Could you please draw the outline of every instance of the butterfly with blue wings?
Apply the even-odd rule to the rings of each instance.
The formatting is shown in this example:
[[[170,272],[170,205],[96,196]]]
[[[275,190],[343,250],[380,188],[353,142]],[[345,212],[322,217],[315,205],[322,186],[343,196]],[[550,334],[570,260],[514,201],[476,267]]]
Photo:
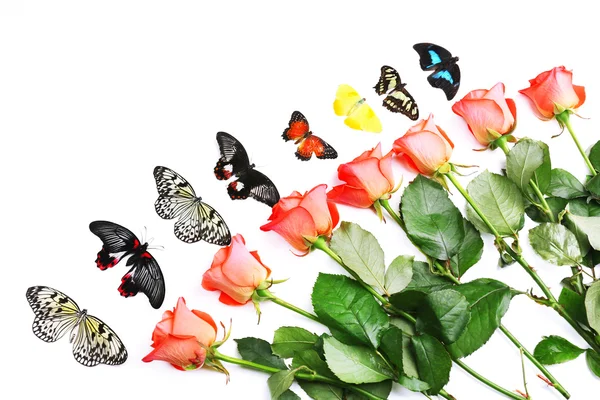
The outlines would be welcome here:
[[[69,342],[73,344],[73,355],[78,362],[85,366],[91,367],[99,364],[116,365],[122,364],[127,360],[128,354],[124,345],[115,332],[107,325],[99,319],[87,313],[85,309],[81,310],[74,300],[58,290],[44,286],[32,286],[27,289],[26,298],[35,315],[32,327],[33,333],[40,339],[48,343],[57,341],[69,332]]]
[[[460,82],[460,69],[456,62],[460,59],[457,57],[453,57],[451,53],[443,47],[430,43],[417,43],[413,47],[419,55],[421,68],[425,71],[435,71],[427,77],[428,81],[432,87],[443,89],[448,101],[454,98],[459,88]]]

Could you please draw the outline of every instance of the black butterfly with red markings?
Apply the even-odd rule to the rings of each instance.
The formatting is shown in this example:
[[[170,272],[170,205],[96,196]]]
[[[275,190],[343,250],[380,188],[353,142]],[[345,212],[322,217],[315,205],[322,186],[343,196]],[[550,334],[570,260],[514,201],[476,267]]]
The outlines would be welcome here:
[[[140,291],[147,296],[152,307],[158,309],[162,305],[165,295],[165,284],[162,272],[156,260],[148,251],[148,243],[142,244],[136,236],[128,229],[115,223],[104,221],[94,221],[89,225],[90,230],[103,241],[103,246],[96,259],[96,263],[100,270],[105,270],[118,264],[123,258],[129,257],[125,265],[132,267],[122,278],[118,290],[121,295],[125,297],[135,296]]]
[[[279,201],[280,197],[278,190],[272,181],[264,174],[254,169],[255,165],[250,163],[248,155],[242,144],[235,138],[231,135],[225,132],[218,132],[216,138],[219,145],[221,156],[214,169],[214,173],[217,179],[222,180],[230,179],[234,175],[237,179],[229,183],[227,190],[231,200],[244,199],[251,197],[271,207],[272,207]]]
[[[285,141],[293,140],[298,144],[298,148],[295,154],[297,158],[303,161],[309,161],[313,154],[320,159],[335,159],[338,155],[335,149],[321,138],[313,134],[310,130],[308,122],[305,116],[300,111],[294,111],[289,122],[289,127],[284,130],[282,137]]]

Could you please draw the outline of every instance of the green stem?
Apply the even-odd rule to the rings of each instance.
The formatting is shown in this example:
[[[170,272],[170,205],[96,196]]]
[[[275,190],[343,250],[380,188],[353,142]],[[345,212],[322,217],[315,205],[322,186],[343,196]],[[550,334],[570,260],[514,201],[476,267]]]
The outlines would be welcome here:
[[[498,327],[504,334],[547,378],[552,384],[554,388],[566,398],[570,398],[570,395],[551,373],[516,339],[508,329],[502,325]],[[455,276],[436,260],[434,260],[433,264],[437,271],[443,276],[458,285],[462,284]],[[380,200],[380,202],[389,214],[400,226],[406,234],[406,227],[398,214],[394,211],[386,200]],[[419,248],[421,247],[415,245],[426,257],[427,255]]]
[[[297,313],[316,322],[320,322],[317,316],[298,307],[291,304],[277,297],[271,292],[267,289],[260,289],[256,291],[259,296],[263,298],[266,298],[277,304]]]
[[[338,255],[330,249],[324,237],[320,237],[313,243],[313,247],[323,251],[327,254],[349,273],[367,290],[382,303],[383,308],[394,314],[402,317],[414,324],[416,323],[416,319],[411,315],[397,308],[387,299],[377,292],[369,285],[364,282],[356,273],[346,266]],[[509,391],[490,381],[476,372],[465,364],[461,360],[453,359],[454,362],[478,380],[510,398],[517,400],[523,400],[521,396],[516,395]]]
[[[341,381],[320,375],[316,373],[310,373],[299,372],[295,373],[295,379],[317,382],[322,382],[353,391],[371,400],[384,400],[384,399],[354,385],[345,383]],[[230,363],[269,373],[276,373],[282,371],[282,370],[245,360],[225,355],[215,350],[214,351],[214,357],[219,360]]]
[[[520,264],[523,268],[537,284],[547,298],[550,307],[559,313],[580,335],[594,350],[600,354],[600,347],[591,334],[580,326],[564,309],[558,302],[548,287],[537,273],[533,267],[529,265],[525,259],[521,255],[516,253],[498,232],[483,213],[479,207],[458,181],[452,173],[448,173],[444,175],[449,179],[486,225],[494,236],[497,243],[502,246],[503,250],[511,256],[516,262]]]
[[[555,115],[557,120],[562,126],[566,126],[569,132],[579,151],[590,171],[593,176],[597,176],[597,173],[580,143],[571,125],[570,120],[570,111],[566,109],[563,113]]]

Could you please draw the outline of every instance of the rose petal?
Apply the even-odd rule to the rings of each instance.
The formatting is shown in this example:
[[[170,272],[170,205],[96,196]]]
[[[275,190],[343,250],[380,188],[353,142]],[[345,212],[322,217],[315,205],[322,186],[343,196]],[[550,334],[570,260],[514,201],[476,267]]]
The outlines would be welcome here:
[[[302,251],[309,250],[302,236],[317,236],[317,232],[315,224],[311,215],[307,210],[301,207],[297,207],[284,213],[274,220],[260,227],[261,230],[266,231],[272,230],[276,232],[286,240],[291,245],[296,249]]]
[[[198,342],[197,338],[193,336],[179,336],[169,334],[156,348],[142,359],[143,362],[149,362],[157,360],[169,362],[175,367],[182,370],[201,367],[204,363],[206,351]]]
[[[333,187],[328,193],[328,198],[332,201],[337,203],[344,204],[360,208],[368,208],[372,206],[373,202],[370,198],[369,194],[365,190],[351,187],[344,184]]]

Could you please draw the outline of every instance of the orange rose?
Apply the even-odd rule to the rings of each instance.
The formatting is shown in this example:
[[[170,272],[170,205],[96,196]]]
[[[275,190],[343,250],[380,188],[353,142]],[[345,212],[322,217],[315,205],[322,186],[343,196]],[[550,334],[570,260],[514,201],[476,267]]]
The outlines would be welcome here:
[[[518,91],[530,99],[534,105],[538,113],[540,118],[545,120],[553,118],[555,114],[560,114],[566,110],[574,110],[583,104],[585,100],[585,88],[581,86],[572,85],[572,72],[565,69],[564,65],[548,71],[543,72],[534,79],[529,81],[530,87]]]
[[[213,319],[207,314],[197,310],[188,310],[184,298],[180,297],[174,311],[167,311],[163,314],[162,319],[155,327],[152,336],[154,350],[143,358],[142,361],[149,362],[156,360],[170,362],[176,369],[187,370],[202,367],[206,356],[206,351],[203,346],[209,347],[213,344],[216,338],[217,327]]]
[[[362,208],[368,208],[372,206],[374,202],[381,198],[388,199],[394,190],[394,179],[391,165],[393,150],[382,157],[381,144],[379,144],[370,151],[366,151],[349,163],[341,164],[338,168],[338,178],[346,183],[333,188],[327,195],[328,199],[337,203],[349,205]]]
[[[222,303],[230,305],[239,305],[244,304],[251,300],[252,295],[258,286],[268,278],[271,272],[269,268],[262,263],[256,251],[251,252],[246,248],[244,239],[242,235],[238,234],[233,237],[230,245],[224,248],[219,249],[215,255],[210,269],[203,274],[202,285],[204,289],[213,291],[218,289],[222,292],[219,299]]]
[[[432,176],[442,166],[446,164],[451,157],[454,145],[443,130],[433,122],[433,114],[430,114],[427,120],[422,119],[415,125],[408,130],[405,135],[397,139],[392,146],[397,155],[404,155],[403,160],[411,167],[422,174]]]
[[[515,102],[511,99],[505,99],[504,94],[505,89],[503,83],[498,83],[489,90],[482,89],[469,92],[463,99],[457,102],[452,106],[452,110],[458,115],[464,118],[471,132],[482,145],[486,146],[503,135],[510,133],[514,129],[516,118],[516,109]]]
[[[321,184],[302,195],[295,190],[290,196],[282,198],[274,207],[268,223],[259,228],[264,231],[275,231],[297,250],[307,252],[312,242],[320,235],[330,236],[333,229],[339,222],[339,214],[336,205],[327,199],[325,184]]]

